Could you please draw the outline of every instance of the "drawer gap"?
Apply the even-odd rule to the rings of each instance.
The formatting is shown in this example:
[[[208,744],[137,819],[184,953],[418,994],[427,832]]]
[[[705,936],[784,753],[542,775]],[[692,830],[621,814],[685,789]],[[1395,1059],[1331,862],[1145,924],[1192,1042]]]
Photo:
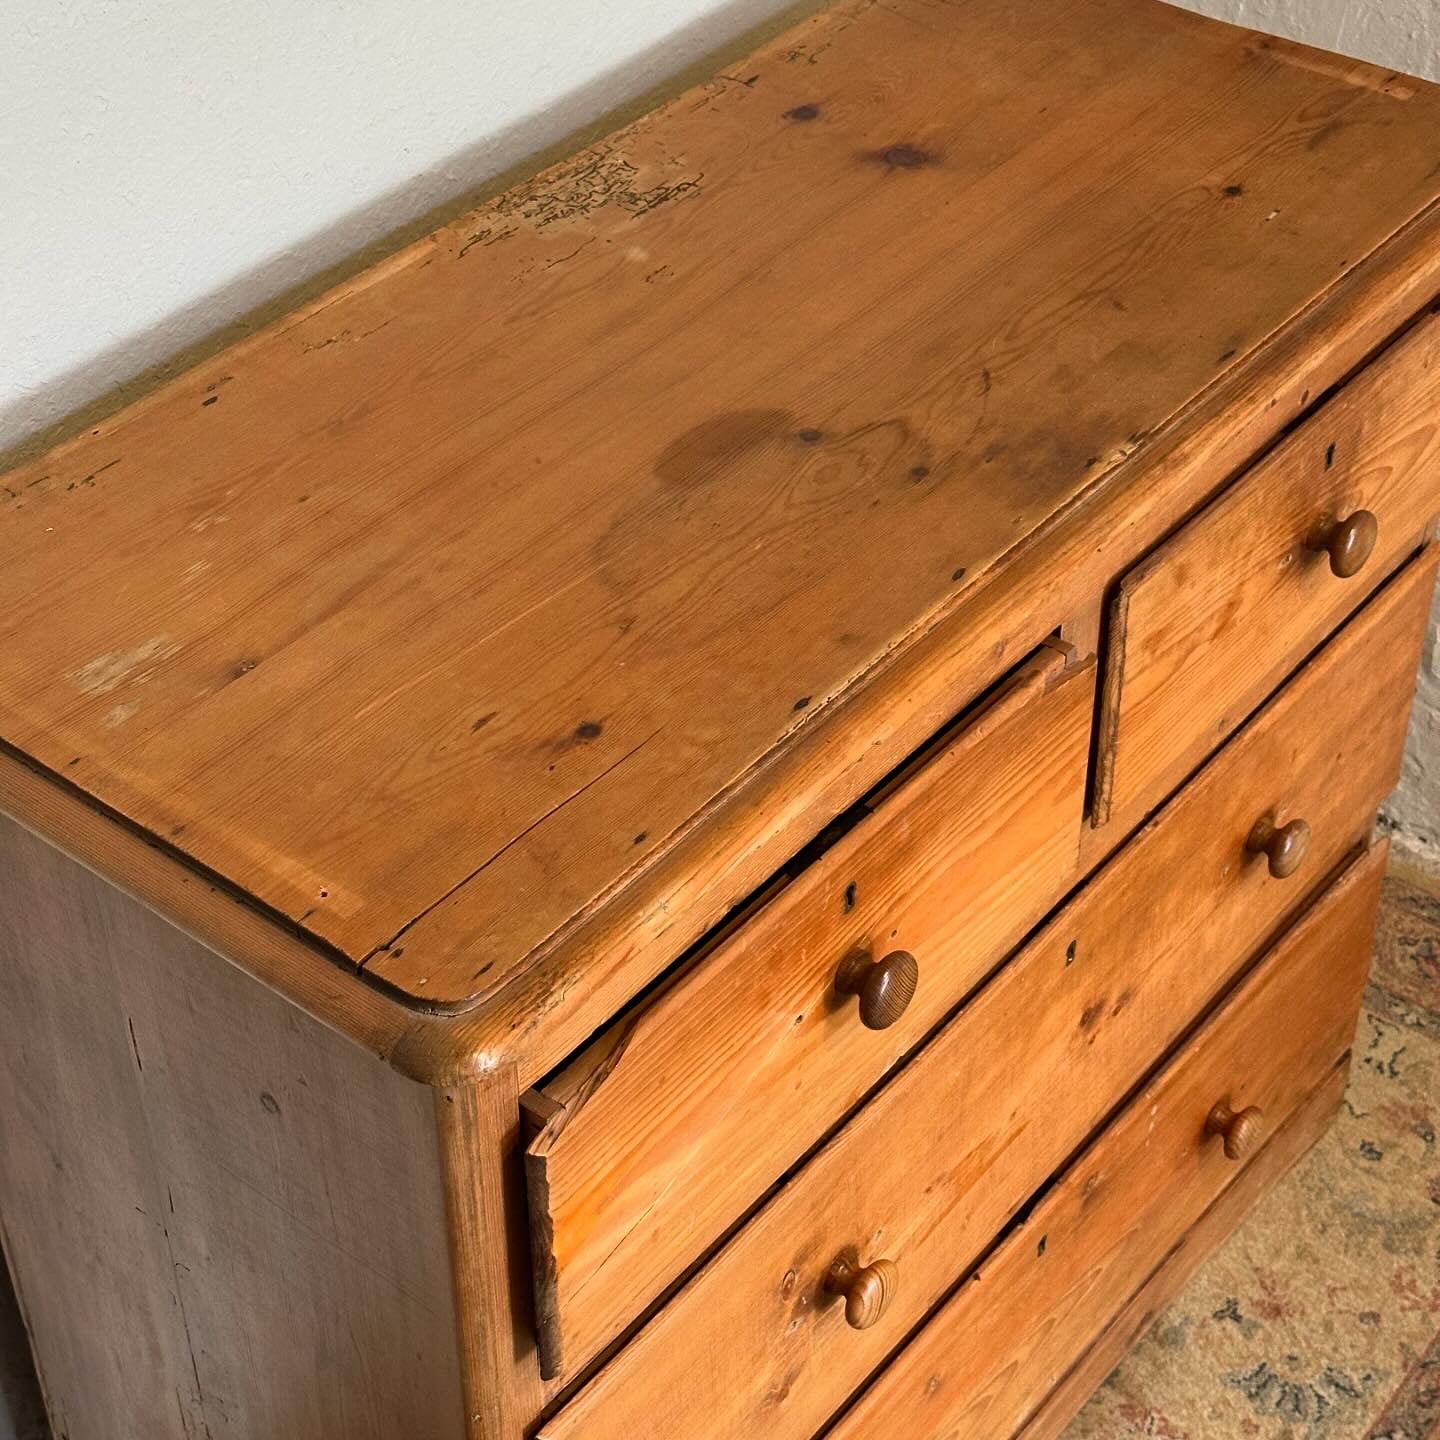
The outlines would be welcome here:
[[[836,1424],[851,1403],[949,1300],[983,1269],[1000,1245],[1020,1227],[1058,1181],[1103,1131],[1182,1049],[1260,965],[1290,927],[1341,875],[1367,852],[1365,844],[1357,843],[1306,889],[1253,950],[1245,962],[1157,1060],[1111,1105],[1102,1119],[1025,1200],[966,1271],[938,1299],[855,1389],[826,1429]],[[687,1283],[823,1150],[848,1123],[912,1065],[941,1030],[945,1029],[1052,920],[1054,915],[1047,915],[920,1039],[892,1069],[879,1079],[758,1197],[619,1334],[553,1392],[536,1420],[536,1430],[553,1417],[685,1287]]]
[[[621,1026],[635,1012],[664,992],[678,975],[722,943],[818,861],[860,822],[872,815],[879,804],[1023,682],[1026,670],[1037,656],[1051,649],[1065,657],[1067,669],[1077,655],[1058,629],[967,704],[916,749],[899,762],[858,799],[832,819],[768,879],[736,903],[715,925],[629,1000],[619,1016],[593,1032],[580,1046],[538,1081],[527,1094],[524,1110],[530,1110],[529,1097],[548,1092],[575,1059]],[[536,1116],[522,1114],[522,1130],[535,1128]],[[542,1110],[556,1103],[547,1096],[537,1107]]]

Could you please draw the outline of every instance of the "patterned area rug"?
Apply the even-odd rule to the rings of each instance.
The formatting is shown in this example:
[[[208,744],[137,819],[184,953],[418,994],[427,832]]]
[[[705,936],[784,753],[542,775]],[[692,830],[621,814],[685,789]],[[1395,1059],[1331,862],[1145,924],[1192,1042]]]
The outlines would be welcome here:
[[[1349,1093],[1333,1128],[1202,1269],[1069,1427],[1063,1440],[1122,1440],[1130,1435],[1189,1440],[1440,1440],[1440,1037],[1440,887],[1393,869],[1386,882],[1375,966],[1357,1039]]]

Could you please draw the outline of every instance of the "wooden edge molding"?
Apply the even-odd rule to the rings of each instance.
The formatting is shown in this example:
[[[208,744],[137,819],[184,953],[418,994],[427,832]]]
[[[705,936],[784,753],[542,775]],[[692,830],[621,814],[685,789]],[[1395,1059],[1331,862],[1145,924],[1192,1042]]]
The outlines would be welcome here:
[[[0,749],[0,809],[311,1014],[421,1083],[441,1088],[478,1080],[513,1062],[524,1087],[554,1068],[824,827],[1014,664],[1014,657],[1032,652],[1178,523],[1205,503],[1324,395],[1435,301],[1440,288],[1440,203],[1428,207],[1196,400],[983,575],[948,607],[922,619],[889,655],[693,817],[666,849],[531,952],[522,971],[463,1010],[427,1011],[294,932],[278,918],[213,881],[13,753]]]
[[[412,1014],[307,940],[216,883],[46,773],[33,768],[9,750],[0,747],[0,809],[26,829],[142,903],[211,950],[382,1059],[393,1062],[395,1046],[413,1020]]]
[[[548,1153],[538,1153],[527,1147],[524,1162],[530,1229],[535,1310],[535,1328],[541,1378],[547,1380],[561,1376],[564,1371],[562,1318],[560,1313],[558,1264],[554,1251],[550,1199]]]
[[[480,1436],[519,1436],[544,1404],[529,1315],[526,1249],[516,1232],[524,1230],[515,1168],[519,1115],[514,1067],[502,1065],[479,1082],[434,1089],[435,1118],[443,1168],[461,1372],[469,1434]]]
[[[1090,825],[1098,829],[1110,819],[1118,719],[1125,666],[1125,648],[1130,591],[1123,583],[1118,586],[1108,608],[1107,635],[1109,647],[1101,677],[1095,727],[1093,774],[1094,787],[1091,806]]]

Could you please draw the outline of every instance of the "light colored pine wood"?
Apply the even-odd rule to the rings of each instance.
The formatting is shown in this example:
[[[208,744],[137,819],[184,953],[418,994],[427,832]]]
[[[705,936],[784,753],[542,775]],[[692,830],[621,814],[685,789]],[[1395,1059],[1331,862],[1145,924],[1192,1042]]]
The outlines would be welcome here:
[[[1348,1063],[1336,1069],[1183,1237],[1158,1270],[1146,1280],[1045,1400],[1013,1440],[1056,1440],[1088,1398],[1214,1250],[1243,1222],[1250,1211],[1322,1137],[1343,1100],[1349,1069]]]
[[[622,1328],[937,1023],[1073,884],[1083,812],[1094,692],[1094,662],[1066,665],[1059,649],[1046,648],[1023,666],[1011,684],[907,771],[838,842],[654,999],[624,1018],[543,1089],[549,1118],[526,1152],[532,1199],[545,1198],[532,1239],[546,1372],[574,1371]],[[835,993],[838,969],[857,950],[877,957],[900,949],[918,961],[919,985],[903,1015],[884,1031],[864,1027],[855,1001]]]
[[[514,191],[8,479],[0,551],[0,733],[40,762],[418,1002],[462,1008],[514,976],[576,917],[606,906],[835,700],[871,678],[895,647],[930,629],[1029,539],[1440,195],[1432,149],[1440,92],[1417,83],[1408,99],[1286,62],[1235,31],[1141,0],[1052,0],[1019,32],[1004,0],[948,7],[903,0],[894,5],[841,4],[715,81]]]
[[[1426,534],[1435,510],[1435,476],[1440,463],[1440,317],[1425,321],[1123,580],[1110,615],[1110,650],[1099,744],[1098,814],[1124,826],[1151,806],[1241,722],[1290,667],[1350,612]],[[1378,543],[1358,573],[1338,579],[1324,555],[1306,546],[1322,522],[1365,510],[1378,519]]]
[[[1370,827],[1373,812],[1397,774],[1418,647],[1434,576],[1435,556],[1428,553],[1398,576],[1099,876],[1083,889],[899,1076],[782,1189],[543,1431],[544,1440],[601,1440],[635,1433],[659,1393],[681,1434],[809,1436],[927,1311],[1029,1195],[1065,1159]],[[882,1257],[899,1266],[899,1286],[883,1318],[864,1332],[852,1332],[819,1297],[825,1272],[848,1246],[863,1264]],[[1279,881],[1245,844],[1258,817],[1307,814],[1314,839],[1303,871]]]
[[[1368,270],[1365,264],[1279,338],[1275,346],[1197,402],[1195,410],[1104,478],[1051,526],[1029,538],[956,609],[894,651],[866,685],[853,687],[813,727],[800,730],[623,889],[581,914],[471,1013],[456,1016],[450,1027],[416,1028],[403,1058],[410,1069],[442,1070],[497,1054],[517,1052],[530,1079],[548,1071],[652,977],[809,839],[1006,668],[1005,657],[1025,653],[1092,603],[1099,589],[1208,497],[1316,396],[1340,381],[1440,288],[1440,211],[1431,210]],[[1087,869],[1125,837],[1112,825],[1087,836]]]
[[[1272,1135],[1318,1091],[1329,1096],[1327,1082],[1351,1044],[1370,964],[1373,927],[1388,846],[1379,845],[1358,862],[1298,921],[1252,975],[1071,1168],[867,1391],[834,1432],[835,1440],[855,1440],[888,1432],[912,1440],[994,1440],[1018,1430],[1241,1171],[1206,1127],[1206,1115],[1217,1102],[1259,1109]]]
[[[56,1435],[179,1440],[232,1436],[250,1440],[458,1440],[465,1434],[442,1183],[431,1093],[323,1027],[14,822],[0,820],[0,1001],[8,1036],[0,1055],[0,1202],[7,1251],[35,1347]]]
[[[21,818],[27,828],[199,942],[226,963],[236,966],[365,1050],[419,1080],[433,1078],[433,1066],[410,1063],[425,1048],[441,1049],[427,1018],[373,986],[362,984],[310,941],[276,924],[230,889],[207,881],[179,860],[7,750],[0,748],[0,813]],[[456,1054],[446,1072],[449,1079],[473,1073],[473,1066]],[[415,1045],[415,1030],[433,1032],[428,1044]]]

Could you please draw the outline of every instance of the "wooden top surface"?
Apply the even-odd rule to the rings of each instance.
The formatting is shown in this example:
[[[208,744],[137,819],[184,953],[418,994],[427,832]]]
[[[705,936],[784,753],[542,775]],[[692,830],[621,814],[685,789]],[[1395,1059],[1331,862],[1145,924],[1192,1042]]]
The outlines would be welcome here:
[[[1151,0],[1041,0],[1020,14],[1011,0],[840,3],[716,79],[489,204],[0,483],[0,740],[425,1008],[466,1009],[500,986],[571,919],[612,900],[736,784],[902,643],[950,612],[1009,553],[1440,194],[1440,90],[1202,20]]]

